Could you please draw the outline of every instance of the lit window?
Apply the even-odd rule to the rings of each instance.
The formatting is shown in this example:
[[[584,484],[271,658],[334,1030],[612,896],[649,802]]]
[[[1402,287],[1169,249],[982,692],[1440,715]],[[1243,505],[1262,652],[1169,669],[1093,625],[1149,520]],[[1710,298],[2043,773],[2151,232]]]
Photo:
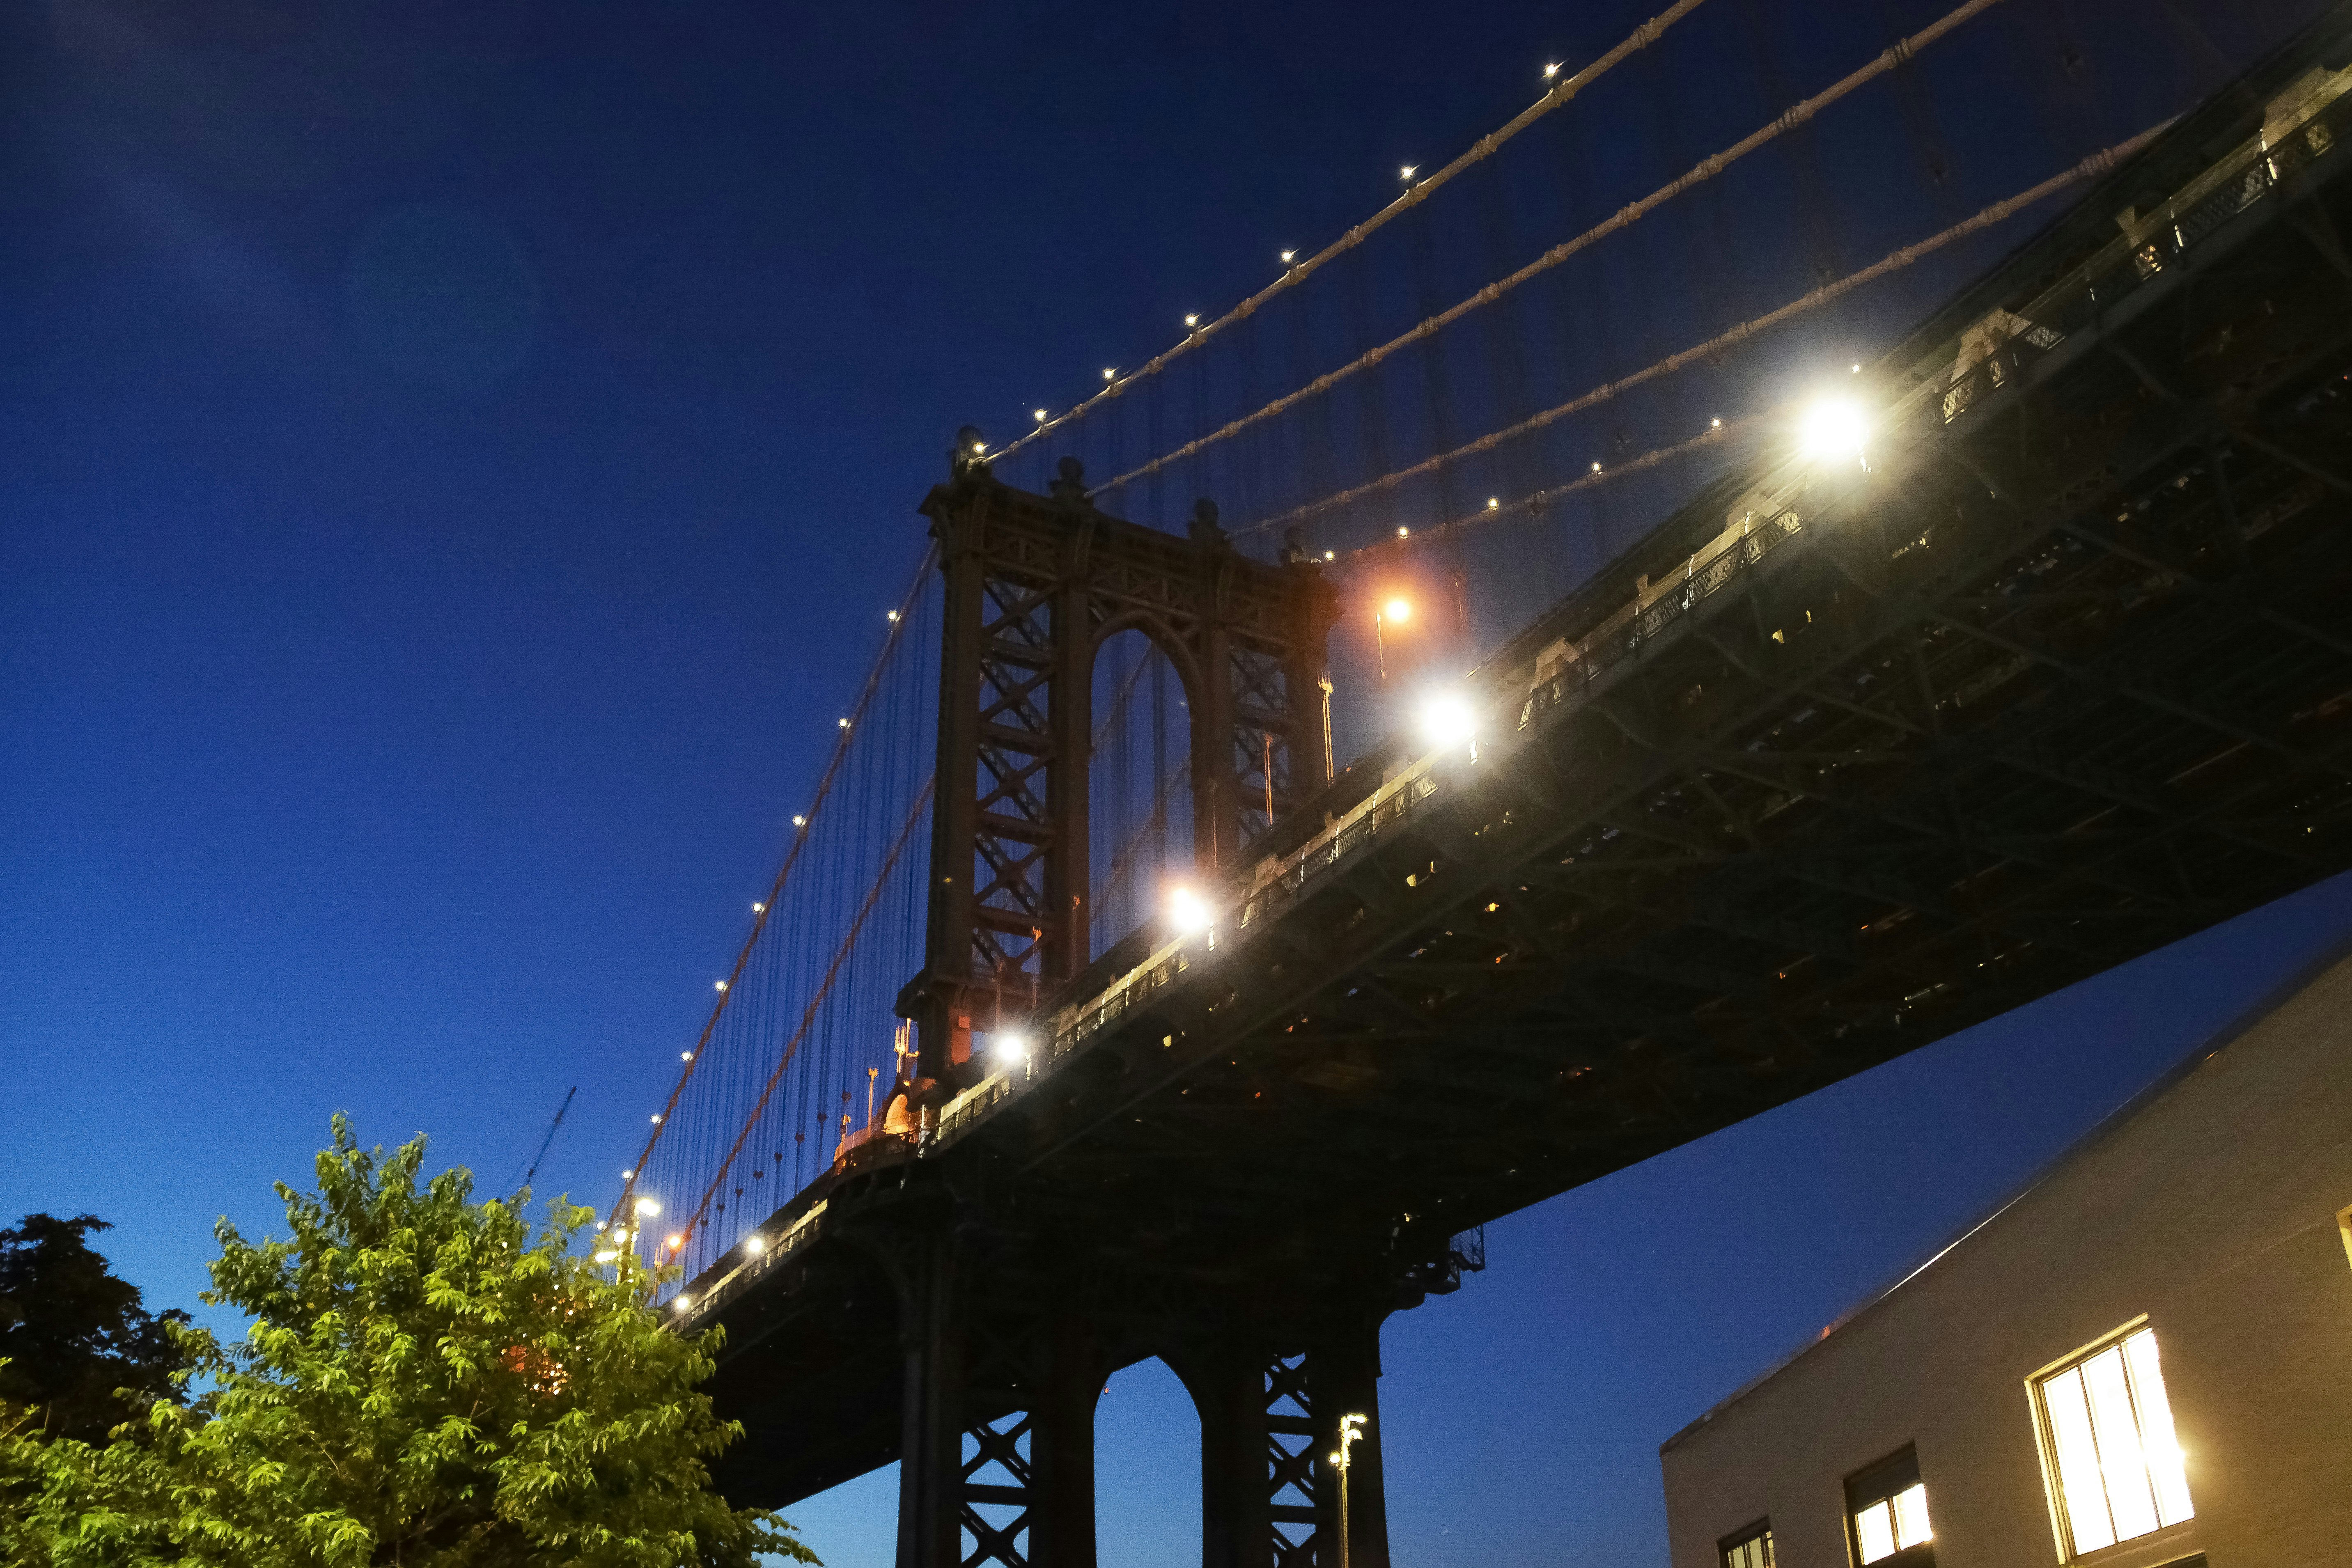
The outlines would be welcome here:
[[[2194,1517],[2158,1362],[2153,1329],[2141,1328],[2036,1381],[2034,1386],[2071,1555],[2080,1555]]]
[[[1773,1544],[1769,1521],[1759,1521],[1718,1542],[1722,1568],[1774,1568]]]
[[[1915,1448],[1907,1448],[1853,1476],[1846,1483],[1847,1507],[1856,1560],[1864,1566],[1901,1555],[1903,1568],[1932,1563],[1931,1539],[1927,1497]]]

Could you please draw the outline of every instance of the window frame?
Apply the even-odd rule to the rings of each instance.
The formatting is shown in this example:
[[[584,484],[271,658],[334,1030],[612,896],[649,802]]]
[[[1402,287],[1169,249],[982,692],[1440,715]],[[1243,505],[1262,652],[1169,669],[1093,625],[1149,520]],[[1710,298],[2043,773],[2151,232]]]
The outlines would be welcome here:
[[[1925,1490],[1924,1474],[1915,1440],[1849,1472],[1840,1483],[1841,1514],[1850,1563],[1855,1568],[1865,1568],[1858,1514],[1883,1501],[1889,1503],[1915,1487]],[[1906,1485],[1873,1499],[1859,1511],[1854,1504],[1854,1482],[1877,1471],[1892,1469],[1907,1458],[1911,1480]],[[1932,1563],[1935,1542],[1932,1505],[1929,1509],[1929,1532],[1927,1538],[1907,1547],[1900,1545],[1869,1563],[1866,1568],[1886,1563],[1891,1568],[1910,1568],[1914,1564]]]
[[[1718,1539],[1717,1544],[1718,1568],[1730,1568],[1730,1555],[1736,1550],[1759,1540],[1766,1542],[1765,1561],[1766,1568],[1773,1568],[1776,1560],[1771,1542],[1771,1524],[1769,1514]]]
[[[2189,1517],[2085,1552],[2077,1548],[2071,1518],[2066,1509],[2056,1440],[2042,1387],[2043,1383],[2085,1363],[2140,1332],[2154,1328],[2149,1313],[2142,1312],[2121,1325],[2042,1366],[2025,1377],[2024,1386],[2032,1417],[2058,1564],[2063,1568],[2124,1549],[2152,1542],[2164,1536],[2193,1531],[2196,1521],[2193,1493]],[[2165,1391],[2168,1420],[2170,1416],[2170,1392],[2168,1383]],[[2347,1250],[2352,1250],[2352,1229],[2347,1229]],[[2352,1220],[2352,1208],[2344,1212]]]

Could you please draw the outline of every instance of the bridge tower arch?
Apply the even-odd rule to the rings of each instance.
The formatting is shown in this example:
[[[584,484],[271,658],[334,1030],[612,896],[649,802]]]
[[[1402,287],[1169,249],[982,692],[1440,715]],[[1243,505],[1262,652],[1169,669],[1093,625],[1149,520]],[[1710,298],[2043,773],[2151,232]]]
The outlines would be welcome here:
[[[1271,821],[1323,787],[1332,775],[1325,643],[1337,600],[1310,555],[1294,538],[1273,565],[1240,554],[1204,499],[1182,537],[1108,516],[1091,502],[1077,459],[1066,458],[1045,497],[1003,485],[964,441],[949,479],[920,506],[938,542],[944,589],[936,779],[924,969],[901,995],[899,1011],[918,1022],[923,1077],[955,1083],[973,1034],[1027,1015],[1088,964],[1092,876],[1088,841],[1094,662],[1106,639],[1138,629],[1168,656],[1183,685],[1188,713],[1195,866],[1207,878],[1232,865]]]

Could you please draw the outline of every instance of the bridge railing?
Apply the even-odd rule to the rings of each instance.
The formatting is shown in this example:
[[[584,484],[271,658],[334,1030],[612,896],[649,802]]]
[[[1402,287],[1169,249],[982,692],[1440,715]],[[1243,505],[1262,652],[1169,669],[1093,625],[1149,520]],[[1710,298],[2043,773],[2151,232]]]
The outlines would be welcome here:
[[[2352,68],[2305,79],[2267,107],[2264,130],[2212,163],[2016,311],[1996,309],[1893,380],[1904,389],[1874,425],[1873,445],[1892,455],[1919,446],[2012,379],[2029,361],[2089,329],[2293,174],[2333,151],[2352,120]],[[1215,925],[1171,940],[1094,996],[1055,1010],[1042,1031],[1042,1053],[964,1092],[941,1111],[938,1140],[950,1141],[1099,1032],[1145,1005],[1219,946],[1293,903],[1316,878],[1408,823],[1444,788],[1442,747],[1421,758],[1294,851],[1248,866],[1228,884],[1228,915]],[[1494,706],[1504,713],[1516,699],[1518,732],[1599,682],[1706,603],[1742,581],[1807,526],[1797,502],[1815,515],[1836,499],[1815,473],[1790,463],[1747,493],[1720,534],[1690,556],[1680,572],[1642,587],[1588,631],[1544,648],[1527,674],[1500,676]]]

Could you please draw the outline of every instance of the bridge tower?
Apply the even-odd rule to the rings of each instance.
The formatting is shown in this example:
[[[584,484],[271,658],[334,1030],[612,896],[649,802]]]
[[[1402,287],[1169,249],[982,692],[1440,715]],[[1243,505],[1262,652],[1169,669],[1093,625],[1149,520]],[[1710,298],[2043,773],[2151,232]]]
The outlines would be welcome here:
[[[1197,502],[1187,538],[1103,515],[1088,500],[1079,461],[1066,457],[1045,497],[1001,485],[967,441],[956,454],[951,481],[934,489],[920,507],[939,542],[945,590],[926,969],[902,997],[900,1010],[919,1027],[922,1076],[951,1084],[969,1056],[971,1035],[1028,1015],[1089,962],[1088,768],[1094,727],[1092,670],[1100,646],[1121,631],[1141,631],[1176,669],[1191,719],[1190,753],[1196,866],[1212,877],[1289,807],[1318,791],[1332,774],[1325,640],[1336,614],[1336,597],[1296,538],[1271,566],[1236,552],[1208,500]]]
[[[945,593],[926,966],[899,998],[919,1032],[919,1072],[937,1099],[979,1078],[971,1036],[1018,1027],[1089,965],[1088,784],[1097,652],[1115,633],[1140,630],[1174,667],[1186,701],[1197,873],[1212,881],[1280,817],[1332,779],[1326,643],[1337,598],[1295,533],[1271,566],[1238,553],[1204,499],[1181,537],[1107,516],[1093,506],[1074,457],[1042,497],[999,483],[965,433],[951,472],[920,507],[939,543]],[[1086,1239],[1072,1233],[1048,1275],[1006,1260],[1038,1228],[1011,1172],[992,1189],[910,1207],[886,1249],[900,1313],[902,1420],[898,1568],[953,1568],[971,1563],[1094,1568],[1094,1404],[1108,1373],[1144,1355],[1162,1355],[1191,1389],[1202,1418],[1203,1560],[1212,1568],[1313,1568],[1339,1522],[1324,1456],[1343,1410],[1374,1417],[1350,1473],[1351,1560],[1361,1568],[1386,1568],[1374,1393],[1379,1322],[1394,1301],[1385,1278],[1341,1303],[1279,1285],[1169,1295],[1168,1280],[1130,1278],[1089,1260]]]

